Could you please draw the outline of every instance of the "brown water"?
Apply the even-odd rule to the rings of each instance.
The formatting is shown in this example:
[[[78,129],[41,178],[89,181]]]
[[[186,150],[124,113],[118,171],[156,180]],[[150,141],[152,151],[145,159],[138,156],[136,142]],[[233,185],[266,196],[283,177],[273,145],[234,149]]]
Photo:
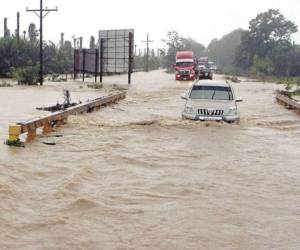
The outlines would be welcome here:
[[[274,102],[274,91],[279,87],[273,84],[253,83],[242,83],[234,85],[237,94],[246,100],[239,106],[242,117],[240,125],[184,121],[180,120],[183,103],[180,97],[190,83],[176,83],[171,75],[157,71],[150,73],[136,73],[133,78],[134,84],[129,88],[127,99],[114,106],[86,115],[69,118],[69,123],[55,133],[64,136],[60,138],[39,138],[25,148],[10,148],[0,145],[0,249],[203,249],[284,249],[295,250],[300,249],[300,116],[285,109]],[[0,89],[0,140],[5,141],[8,122],[33,117],[42,114],[33,108],[54,103],[61,98],[61,84],[52,84],[42,88],[32,87],[28,88],[20,87]],[[83,100],[101,95],[102,91],[98,92],[79,88],[80,84],[69,83],[65,88],[71,89],[73,98]],[[104,78],[111,85],[127,81],[125,76]],[[57,142],[57,146],[45,146],[44,141]]]

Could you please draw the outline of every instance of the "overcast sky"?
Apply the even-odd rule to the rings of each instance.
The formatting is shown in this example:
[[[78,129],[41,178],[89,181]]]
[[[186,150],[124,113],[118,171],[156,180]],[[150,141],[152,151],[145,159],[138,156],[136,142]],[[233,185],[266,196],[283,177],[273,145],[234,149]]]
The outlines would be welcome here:
[[[84,37],[84,44],[88,46],[90,35],[97,36],[99,29],[110,29],[135,28],[135,43],[141,46],[141,40],[145,40],[147,32],[154,42],[151,46],[158,47],[162,45],[161,39],[165,37],[167,31],[171,29],[177,30],[181,34],[196,40],[207,46],[213,38],[219,38],[237,28],[248,28],[249,21],[259,13],[267,10],[270,8],[277,8],[284,14],[286,18],[291,20],[298,25],[300,25],[300,0],[211,0],[184,0],[109,0],[105,1],[99,0],[44,0],[44,5],[50,8],[58,6],[59,11],[52,13],[45,18],[45,39],[58,43],[61,31],[65,33],[65,38],[70,40],[73,35]],[[21,14],[21,30],[27,30],[30,22],[35,22],[38,26],[38,18],[32,13],[25,12],[26,7],[33,8],[39,8],[39,0],[1,0],[0,9],[0,16],[2,21],[4,17],[8,17],[8,24],[10,31],[15,30],[16,26],[16,13],[18,10]],[[300,43],[300,31],[292,38],[298,43]],[[3,33],[3,20],[0,27],[1,37]]]

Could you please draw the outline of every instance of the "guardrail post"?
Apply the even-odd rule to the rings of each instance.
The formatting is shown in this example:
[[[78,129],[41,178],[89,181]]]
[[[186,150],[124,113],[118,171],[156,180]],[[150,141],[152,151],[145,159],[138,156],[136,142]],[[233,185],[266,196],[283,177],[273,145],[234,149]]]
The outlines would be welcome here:
[[[43,125],[43,134],[45,134],[53,132],[53,130],[50,122],[48,120],[44,122]]]
[[[27,140],[25,141],[29,142],[33,141],[36,137],[37,136],[36,132],[36,128],[30,128],[28,129]]]

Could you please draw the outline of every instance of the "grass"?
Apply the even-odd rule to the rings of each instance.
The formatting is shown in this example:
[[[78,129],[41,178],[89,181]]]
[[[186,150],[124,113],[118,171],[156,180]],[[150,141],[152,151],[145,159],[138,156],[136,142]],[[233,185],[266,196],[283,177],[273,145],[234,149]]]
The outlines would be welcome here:
[[[94,83],[92,84],[88,84],[87,86],[88,88],[97,89],[102,89],[103,88],[103,84],[101,83]]]

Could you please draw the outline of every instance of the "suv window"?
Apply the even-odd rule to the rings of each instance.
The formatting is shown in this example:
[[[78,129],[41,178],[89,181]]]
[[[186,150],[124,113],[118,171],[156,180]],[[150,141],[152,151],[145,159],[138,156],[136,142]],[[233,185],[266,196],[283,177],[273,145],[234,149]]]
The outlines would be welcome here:
[[[230,87],[214,86],[193,86],[192,90],[190,94],[190,99],[199,99],[218,100],[233,100],[233,95]]]

